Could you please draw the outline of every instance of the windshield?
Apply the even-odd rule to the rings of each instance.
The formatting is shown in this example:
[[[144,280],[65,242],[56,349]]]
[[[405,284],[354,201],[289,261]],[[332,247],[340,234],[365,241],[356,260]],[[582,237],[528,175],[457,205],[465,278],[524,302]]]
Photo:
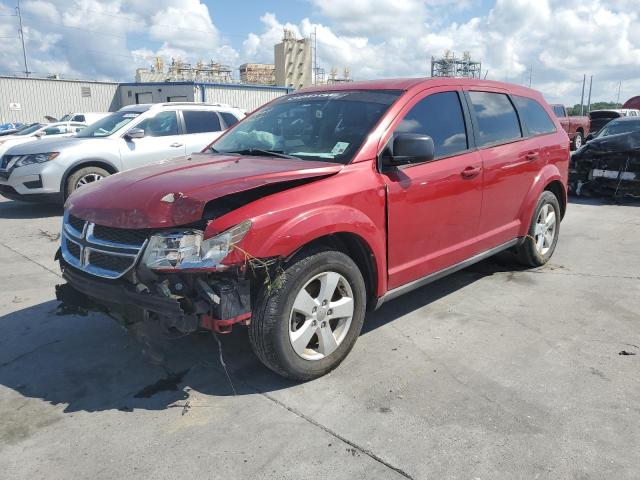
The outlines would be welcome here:
[[[95,137],[104,137],[112,134],[141,114],[141,112],[127,111],[119,111],[111,114],[101,119],[95,123],[85,128],[76,135],[80,138]]]
[[[636,121],[616,121],[614,120],[601,129],[601,131],[597,134],[596,138],[599,138],[612,135],[627,133],[640,131],[640,120]]]
[[[13,135],[28,135],[33,133],[40,129],[45,125],[43,124],[34,124],[17,132]]]
[[[231,130],[211,147],[214,152],[261,155],[275,153],[304,159],[345,163],[349,162],[373,127],[402,92],[396,91],[374,90],[376,91],[335,91],[294,94],[284,97],[254,113]]]

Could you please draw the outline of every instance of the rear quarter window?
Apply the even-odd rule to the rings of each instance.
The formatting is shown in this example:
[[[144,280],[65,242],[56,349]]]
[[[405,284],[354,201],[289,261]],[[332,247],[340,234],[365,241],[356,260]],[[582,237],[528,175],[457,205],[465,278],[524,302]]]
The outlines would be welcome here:
[[[216,112],[212,111],[196,110],[183,110],[183,116],[187,134],[217,132],[222,130],[220,120]]]
[[[515,103],[527,129],[530,135],[537,135],[551,133],[556,131],[555,125],[543,107],[535,100],[530,98],[518,96],[513,96]]]
[[[227,112],[219,112],[223,119],[227,127],[230,127],[237,123],[239,120],[236,116],[231,113]]]
[[[512,141],[522,137],[522,132],[516,110],[506,94],[476,91],[470,91],[469,95],[477,121],[477,125],[479,136],[477,142],[480,147]]]

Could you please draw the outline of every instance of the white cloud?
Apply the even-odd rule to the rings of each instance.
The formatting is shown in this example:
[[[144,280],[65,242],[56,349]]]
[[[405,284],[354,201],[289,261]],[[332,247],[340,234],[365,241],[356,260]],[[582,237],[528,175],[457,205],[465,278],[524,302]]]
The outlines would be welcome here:
[[[282,25],[273,14],[267,13],[261,18],[264,28],[263,32],[250,34],[244,43],[244,55],[265,61],[272,58],[272,45],[281,39],[283,27],[293,29],[301,35],[310,36],[317,29],[319,64],[326,68],[350,66],[353,78],[360,79],[429,75],[431,55],[440,56],[449,48],[460,55],[465,51],[471,52],[472,57],[482,61],[483,71],[491,79],[528,84],[529,72],[532,67],[532,86],[542,91],[549,100],[573,104],[579,101],[583,73],[594,76],[593,100],[615,100],[619,80],[623,81],[622,100],[640,91],[640,10],[640,0],[585,0],[574,5],[560,0],[498,0],[487,14],[470,18],[461,23],[440,21],[454,9],[468,13],[475,2],[455,2],[448,0],[354,0],[347,2],[335,0],[312,0],[317,12],[328,20],[329,24],[315,23],[306,17],[295,25]],[[440,20],[434,22],[434,12],[440,12]]]
[[[482,61],[483,69],[491,79],[528,83],[529,69],[533,66],[533,87],[542,91],[549,100],[572,104],[578,102],[583,74],[594,75],[594,100],[616,100],[618,80],[623,80],[621,100],[640,93],[640,0],[583,0],[569,4],[564,0],[496,0],[490,11],[479,10],[486,3],[476,0],[309,0],[309,15],[293,23],[282,23],[274,13],[251,10],[245,12],[247,22],[260,21],[260,27],[246,37],[237,52],[216,22],[216,8],[208,7],[203,0],[22,0],[30,70],[41,74],[59,74],[84,78],[131,80],[136,68],[149,65],[154,55],[161,55],[167,63],[174,56],[190,62],[213,59],[235,67],[244,62],[273,62],[273,45],[281,40],[283,28],[291,29],[299,36],[309,36],[317,29],[319,63],[327,70],[349,66],[355,79],[429,75],[429,59],[451,49],[459,55],[469,50],[473,57]],[[17,18],[6,16],[15,12],[5,1],[0,4],[0,37],[4,37],[0,43],[0,69],[2,73],[23,71],[21,46],[17,34]],[[238,2],[227,9],[244,7]]]
[[[191,62],[211,59],[235,64],[239,56],[223,37],[213,22],[209,8],[199,0],[24,0],[21,5],[24,16],[29,69],[39,75],[59,73],[64,75],[96,79],[132,80],[136,68],[149,65],[155,55],[163,56],[166,62],[175,56]],[[5,32],[16,37],[0,45],[0,62],[2,73],[18,73],[23,67],[15,17],[1,16],[0,21],[0,33]],[[155,47],[130,48],[130,44],[141,42]],[[12,9],[0,5],[0,13],[13,13]]]

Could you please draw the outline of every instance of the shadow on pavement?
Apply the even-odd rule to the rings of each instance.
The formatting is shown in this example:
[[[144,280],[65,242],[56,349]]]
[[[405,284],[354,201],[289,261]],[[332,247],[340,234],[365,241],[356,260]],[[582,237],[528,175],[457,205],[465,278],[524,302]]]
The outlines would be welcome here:
[[[63,213],[63,206],[51,203],[34,203],[9,200],[5,201],[0,201],[0,219],[31,219],[61,216]]]
[[[161,350],[164,360],[156,365],[143,353],[144,347],[109,317],[101,314],[79,315],[56,315],[57,301],[50,301],[0,317],[0,383],[26,397],[38,398],[55,405],[66,404],[65,412],[86,411],[90,412],[117,409],[124,411],[135,409],[158,410],[183,407],[192,390],[208,395],[228,396],[234,393],[220,363],[218,345],[212,333],[206,332],[163,341]],[[377,311],[369,314],[365,322],[363,335],[493,273],[514,269],[498,260],[489,260],[389,302]],[[245,328],[236,328],[232,334],[219,336],[223,350],[223,356],[238,396],[290,388],[294,383],[283,379],[270,371],[259,362],[251,350]]]

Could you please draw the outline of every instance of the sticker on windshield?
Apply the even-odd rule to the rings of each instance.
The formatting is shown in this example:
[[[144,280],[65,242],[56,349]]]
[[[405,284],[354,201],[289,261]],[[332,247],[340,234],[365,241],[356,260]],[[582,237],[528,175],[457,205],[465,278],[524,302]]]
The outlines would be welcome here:
[[[123,115],[123,118],[135,118],[140,114],[138,113],[127,113]]]
[[[349,145],[349,143],[345,142],[337,142],[336,144],[331,151],[332,156],[333,155],[338,155],[342,154],[346,150]]]

